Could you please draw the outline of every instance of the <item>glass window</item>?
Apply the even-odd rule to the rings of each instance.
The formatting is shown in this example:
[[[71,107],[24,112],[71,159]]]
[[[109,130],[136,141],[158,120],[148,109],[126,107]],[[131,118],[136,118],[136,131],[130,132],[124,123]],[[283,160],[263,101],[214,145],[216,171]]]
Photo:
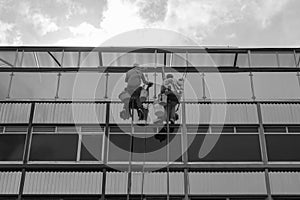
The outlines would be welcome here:
[[[261,161],[260,148],[259,140],[259,136],[254,134],[250,135],[246,134],[241,135],[221,134],[188,134],[188,146],[189,144],[188,153],[188,158],[189,162],[207,162],[211,161],[224,162],[252,162]]]
[[[279,73],[275,72],[269,73],[259,72],[261,73],[254,73],[253,79],[254,81],[254,89],[255,95],[257,99],[299,99],[300,95],[300,91],[299,84],[297,78],[296,73],[291,73],[287,72],[283,73]]]
[[[294,53],[292,52],[279,52],[278,54],[280,65],[278,66],[283,67],[295,67],[295,60]]]
[[[32,137],[29,160],[32,161],[76,161],[77,154],[78,140],[78,135],[72,134],[34,134]]]
[[[6,98],[8,93],[8,89],[10,78],[10,73],[6,72],[1,72],[0,75],[0,99],[4,99]]]
[[[99,53],[97,52],[81,52],[80,59],[80,67],[95,67],[100,66],[99,61]]]
[[[23,67],[37,67],[37,60],[35,60],[35,57],[34,52],[19,52],[18,59],[18,64]],[[22,53],[23,55],[23,60],[22,57]],[[22,63],[19,62],[23,61],[22,62]]]
[[[291,133],[300,133],[300,126],[289,126],[288,128],[288,132]]]
[[[275,52],[251,52],[251,63],[252,67],[278,67],[277,59],[276,54]]]
[[[239,67],[249,67],[248,54],[246,53],[239,53],[237,59],[237,61],[236,66]]]
[[[267,133],[286,133],[287,131],[286,127],[284,126],[264,126],[264,132]]]
[[[0,51],[0,67],[11,67],[11,65],[14,65],[16,55],[16,51]]]
[[[55,96],[56,89],[57,85],[57,74],[55,73],[14,73],[10,95],[13,98],[54,98]]]
[[[0,137],[0,161],[22,161],[24,148],[26,135],[24,134],[16,134],[12,135],[8,134],[1,134]]]
[[[234,133],[235,131],[234,132],[234,127],[232,126],[212,126],[211,128],[211,132],[214,133]]]
[[[61,78],[61,82],[59,90],[59,98],[78,99],[103,99],[105,90],[105,78],[106,78],[104,73],[62,73]]]
[[[268,157],[269,161],[300,161],[300,153],[299,155],[300,149],[300,135],[288,134],[281,135],[279,134],[267,134],[266,137],[266,141]]]
[[[188,100],[193,100],[202,99],[203,97],[203,87],[202,74],[200,73],[191,73],[187,74],[184,85],[184,91],[185,99]]]
[[[258,133],[258,127],[256,126],[237,126],[236,129],[236,133]]]
[[[103,136],[101,135],[82,135],[81,144],[80,160],[83,161],[102,161],[102,154],[103,140]]]
[[[37,57],[38,61],[40,67],[59,67],[59,66],[56,62],[48,52],[36,52]],[[62,61],[60,60],[56,60],[60,63]],[[55,57],[53,54],[52,55]]]
[[[64,52],[63,62],[62,66],[65,67],[78,67],[78,60],[79,52]]]
[[[130,156],[130,135],[124,133],[122,134],[111,134],[109,135],[108,152],[108,161],[118,162],[123,161],[127,161],[128,163]]]
[[[187,132],[190,133],[209,133],[209,126],[202,126],[198,125],[200,126],[187,126]]]
[[[247,73],[206,73],[205,75],[206,91],[205,89],[206,97],[207,97],[211,99],[251,99],[252,95],[251,90],[249,74]]]
[[[54,133],[56,129],[56,127],[54,126],[34,126],[33,128],[33,132],[36,133]]]
[[[125,73],[110,73],[108,79],[109,77],[108,86],[108,97],[112,99],[113,100],[119,100],[118,95],[124,90],[127,85],[125,82]]]
[[[26,134],[28,129],[27,130],[27,126],[6,126],[5,129],[5,133],[21,133]]]

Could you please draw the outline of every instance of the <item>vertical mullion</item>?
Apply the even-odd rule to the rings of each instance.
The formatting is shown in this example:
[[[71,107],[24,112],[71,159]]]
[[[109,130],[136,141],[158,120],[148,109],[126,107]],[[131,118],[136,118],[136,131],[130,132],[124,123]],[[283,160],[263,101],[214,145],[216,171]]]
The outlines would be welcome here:
[[[104,145],[103,149],[104,155],[103,162],[105,166],[107,163],[108,147],[107,149],[108,143],[109,130],[110,114],[110,102],[107,102],[106,105],[106,119],[105,126],[104,141]],[[105,198],[106,179],[106,168],[103,169],[102,187],[102,193],[101,200],[104,200]]]
[[[157,84],[157,79],[156,78],[157,74],[156,69],[157,71],[157,48],[155,51],[155,65],[154,80],[154,98],[155,100],[157,96],[156,95],[157,91],[157,87],[156,82]]]
[[[8,89],[7,93],[7,97],[5,98],[9,99],[10,98],[10,94],[13,80],[14,72],[11,72],[10,77]],[[14,62],[13,67],[16,67],[17,62],[18,58],[18,50],[17,48]],[[23,50],[22,56],[23,56],[24,52]]]
[[[297,57],[295,49],[293,52],[294,56],[294,63],[296,68],[299,68],[299,66],[297,62]],[[296,73],[296,74],[298,82],[299,89],[300,91],[300,74],[298,70]]]
[[[133,142],[134,138],[133,136],[134,132],[134,126],[133,122],[134,118],[134,108],[133,110],[132,108],[131,124],[130,141],[130,148],[129,157],[128,174],[128,178],[127,182],[128,180],[127,189],[127,200],[130,200],[131,189],[132,179],[131,181],[132,175],[132,165],[133,149],[133,144],[134,146]],[[131,107],[133,108],[133,106]]]
[[[21,200],[22,198],[24,187],[25,181],[26,169],[27,163],[29,159],[29,152],[31,143],[32,135],[32,127],[34,114],[35,108],[35,102],[31,103],[31,106],[29,119],[27,132],[25,142],[23,156],[23,164],[21,177],[19,191],[18,196],[18,200]]]
[[[256,99],[253,80],[253,74],[251,70],[249,74],[250,80],[251,89],[252,95],[252,100],[255,101]],[[252,67],[251,54],[250,50],[248,50],[248,67],[250,68]]]
[[[61,72],[58,72],[57,77],[58,75],[57,81],[57,85],[55,99],[58,99],[59,97],[59,92],[61,77],[62,76]],[[59,67],[63,67],[64,63],[63,64],[64,60],[64,50],[63,48],[61,62],[61,66]]]
[[[263,125],[262,115],[261,108],[261,104],[259,103],[256,104],[258,117],[259,123],[259,139],[261,151],[262,159],[264,164],[267,165],[268,163],[268,157],[267,153],[266,140]],[[268,198],[268,200],[272,200],[271,191],[270,181],[269,174],[269,170],[266,168],[264,171],[265,175],[266,187]]]
[[[77,67],[80,68],[81,56],[81,50],[80,52],[79,50],[78,55]]]

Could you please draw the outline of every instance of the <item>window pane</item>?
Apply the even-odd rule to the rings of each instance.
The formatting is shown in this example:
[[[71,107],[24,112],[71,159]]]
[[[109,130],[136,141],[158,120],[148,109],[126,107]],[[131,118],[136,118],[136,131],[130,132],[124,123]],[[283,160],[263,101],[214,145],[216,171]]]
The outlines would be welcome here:
[[[79,53],[77,52],[64,52],[63,62],[62,66],[65,67],[78,67],[78,59]]]
[[[11,135],[5,134],[1,134],[0,137],[0,161],[22,161],[23,154],[25,142],[26,135],[24,134],[17,134]]]
[[[7,96],[8,89],[10,78],[10,73],[5,72],[1,72],[0,75],[0,99],[5,99]]]
[[[283,53],[278,53],[280,63],[280,67],[295,67],[295,60],[294,53],[292,52],[281,52]]]
[[[256,126],[237,126],[236,128],[236,132],[239,133],[258,133],[258,127]]]
[[[16,53],[15,51],[0,51],[0,68],[1,66],[6,67],[12,67],[9,65],[14,65],[14,64]],[[7,62],[4,62],[5,60]],[[4,61],[2,61],[3,59]]]
[[[266,73],[260,72],[262,73],[254,73],[253,79],[254,81],[254,89],[255,95],[257,99],[298,99],[300,96],[300,91],[299,84],[297,78],[296,73],[287,73],[289,72],[281,73]]]
[[[102,159],[102,145],[103,139],[102,135],[82,135],[81,148],[80,160],[83,161],[101,161]]]
[[[261,161],[259,139],[259,135],[245,135],[247,134],[239,135],[234,135],[206,134],[200,134],[196,135],[190,134],[188,136],[188,143],[189,147],[188,152],[188,160],[191,162],[205,162],[209,161],[228,162],[246,162]],[[211,142],[216,142],[215,144]],[[211,145],[211,149],[209,148]]]
[[[247,73],[234,73],[236,74],[230,73],[206,73],[205,75],[206,91],[206,96],[211,99],[251,99],[252,96],[251,91],[249,74]]]
[[[59,96],[60,98],[77,99],[100,99],[104,97],[105,87],[105,74],[101,73],[62,73],[61,80],[61,82],[59,90]]]
[[[286,135],[272,134],[267,134],[266,137],[267,150],[269,161],[300,161],[300,153],[299,155],[300,149],[300,135],[284,134]]]
[[[19,52],[18,57],[18,65],[24,67],[37,67],[37,63],[34,56],[34,52],[24,52],[24,55],[23,52]],[[22,53],[23,55],[23,60],[22,57]],[[22,64],[21,62],[22,60]]]
[[[193,100],[202,99],[203,97],[203,87],[202,74],[200,73],[189,73],[186,78],[184,86],[184,91],[185,99],[188,100]]]
[[[34,134],[32,137],[31,147],[30,152],[30,156],[29,160],[32,161],[76,161],[78,141],[78,135],[72,134]]]
[[[100,65],[99,62],[99,56],[98,52],[81,52],[80,59],[80,67],[96,67]]]
[[[14,74],[11,91],[10,93],[12,98],[54,98],[55,96],[56,89],[57,83],[57,74],[55,73],[14,73]]]
[[[249,67],[248,56],[248,54],[243,53],[239,53],[237,59],[237,67]]]
[[[129,161],[130,143],[130,137],[128,134],[122,133],[124,134],[111,134],[109,135],[108,154],[108,161]]]
[[[59,67],[59,66],[51,56],[48,52],[36,52],[37,57],[38,61],[40,67]],[[59,62],[61,62],[61,60],[56,60]],[[54,56],[53,53],[52,55]]]
[[[123,73],[111,73],[110,75],[109,73],[108,93],[108,97],[112,99],[113,100],[119,100],[118,96],[125,88],[127,84],[125,82],[125,74]]]
[[[251,52],[251,63],[252,67],[278,67],[277,59],[276,57],[276,53],[274,52]]]
[[[287,131],[285,126],[264,126],[264,132],[267,133],[286,133]]]

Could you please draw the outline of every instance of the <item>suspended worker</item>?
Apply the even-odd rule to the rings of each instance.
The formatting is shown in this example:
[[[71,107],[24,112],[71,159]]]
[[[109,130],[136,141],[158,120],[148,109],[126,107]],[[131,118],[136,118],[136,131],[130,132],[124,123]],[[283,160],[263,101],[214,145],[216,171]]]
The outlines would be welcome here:
[[[127,83],[127,87],[123,91],[130,95],[130,100],[128,101],[123,101],[124,103],[124,109],[121,113],[121,115],[125,116],[129,114],[132,118],[133,113],[133,109],[136,109],[138,113],[139,119],[142,120],[145,118],[146,111],[142,104],[141,100],[140,99],[141,92],[143,89],[142,85],[142,81],[147,87],[146,89],[148,92],[149,88],[154,84],[152,83],[147,81],[143,73],[143,68],[139,66],[140,65],[136,63],[132,66],[134,67],[126,73],[125,82]]]
[[[171,124],[175,124],[175,121],[178,120],[178,116],[176,112],[176,106],[179,105],[179,101],[182,95],[183,91],[183,86],[182,81],[180,81],[174,78],[172,74],[167,74],[166,79],[165,79],[161,88],[161,94],[165,94],[167,97],[167,103],[165,106],[165,120],[170,122]]]

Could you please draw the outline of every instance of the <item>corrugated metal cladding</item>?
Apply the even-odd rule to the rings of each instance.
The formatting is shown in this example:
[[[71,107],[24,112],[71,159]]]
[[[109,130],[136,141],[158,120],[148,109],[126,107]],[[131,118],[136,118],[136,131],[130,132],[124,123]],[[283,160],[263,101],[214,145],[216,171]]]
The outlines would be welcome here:
[[[261,105],[262,113],[263,123],[270,124],[299,124],[300,120],[300,104],[263,104]]]
[[[266,195],[267,193],[266,188],[265,177],[263,172],[252,172],[246,173],[236,172],[220,172],[218,173],[189,173],[189,179],[190,191],[189,191],[191,195],[241,195],[245,194],[256,195]]]
[[[25,177],[24,194],[102,194],[102,172],[27,172]]]
[[[25,103],[0,103],[0,123],[28,123],[29,121],[29,119],[31,104]]]
[[[125,104],[117,103],[113,103],[115,104],[111,104],[110,109],[110,123],[125,124],[130,124],[131,122],[131,118],[127,120],[125,120],[121,119],[120,114],[120,113],[123,109],[123,105]],[[157,118],[154,113],[153,104],[149,104],[148,109],[149,109],[148,120],[147,118],[147,123],[153,123]],[[134,110],[134,123],[138,123],[136,122],[142,123],[146,121],[138,121],[138,116],[136,110]],[[181,121],[181,106],[178,111],[179,117]]]
[[[120,172],[108,172],[106,175],[106,180],[105,193],[108,194],[127,194],[127,187],[128,173]]]
[[[271,189],[271,193],[275,195],[300,195],[300,172],[271,172],[269,173]]]
[[[144,173],[144,182],[143,184],[142,177],[142,173],[140,172],[133,172],[132,175],[132,179],[131,194],[141,194],[142,190],[142,186],[143,188],[143,194],[150,194],[148,195],[157,194],[166,195],[167,193],[167,173],[162,173],[164,172],[158,173]],[[184,177],[183,173],[169,173],[169,194],[172,195],[183,195],[184,193]]]
[[[236,104],[224,104],[220,103],[218,104],[186,104],[186,109],[187,123],[198,124],[217,124],[221,123],[230,124],[258,124],[258,118],[256,106],[255,104],[248,104],[244,103]]]
[[[0,194],[18,194],[19,190],[20,183],[21,179],[21,172],[0,172]]]
[[[106,114],[105,112],[106,108],[106,104],[84,103],[62,103],[58,104],[50,103],[41,103],[36,105],[34,119],[34,123],[104,123]]]

